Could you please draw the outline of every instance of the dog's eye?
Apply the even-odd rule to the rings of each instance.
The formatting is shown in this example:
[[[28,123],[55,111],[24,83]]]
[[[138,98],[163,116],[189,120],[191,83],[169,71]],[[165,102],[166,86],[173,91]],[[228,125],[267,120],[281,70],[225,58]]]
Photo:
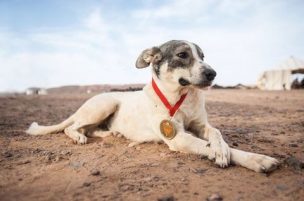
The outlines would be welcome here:
[[[181,52],[177,54],[178,57],[184,59],[188,57],[188,56],[187,52]]]

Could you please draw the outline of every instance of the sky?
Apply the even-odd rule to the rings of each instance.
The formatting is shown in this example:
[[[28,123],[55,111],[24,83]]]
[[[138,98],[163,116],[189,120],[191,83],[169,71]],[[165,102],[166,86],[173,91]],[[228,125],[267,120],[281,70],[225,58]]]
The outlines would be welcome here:
[[[165,42],[172,39],[185,40],[198,44],[204,51],[205,61],[213,67],[217,72],[215,83],[223,85],[246,84],[254,84],[259,76],[264,70],[271,69],[290,56],[304,59],[304,1],[300,0],[165,0],[85,0],[0,0],[0,91],[22,91],[29,87],[53,87],[65,85],[110,84],[141,83],[149,82],[151,78],[151,69],[136,69],[135,62],[141,51],[147,48],[160,45]]]

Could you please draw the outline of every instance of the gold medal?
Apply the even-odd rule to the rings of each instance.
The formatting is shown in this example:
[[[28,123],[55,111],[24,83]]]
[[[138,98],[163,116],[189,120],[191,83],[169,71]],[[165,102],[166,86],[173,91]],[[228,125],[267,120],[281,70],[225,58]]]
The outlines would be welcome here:
[[[174,116],[174,115],[181,105],[185,99],[187,95],[187,93],[184,94],[180,96],[180,99],[172,106],[164,95],[160,90],[154,80],[153,78],[152,81],[152,86],[155,92],[158,96],[166,108],[168,109],[171,120]],[[176,135],[176,129],[172,121],[168,120],[162,120],[160,124],[160,130],[164,137],[165,137],[170,140],[171,139],[173,139]]]
[[[173,123],[171,121],[167,120],[163,120],[160,124],[160,130],[163,135],[168,139],[173,139],[176,135],[176,130]]]

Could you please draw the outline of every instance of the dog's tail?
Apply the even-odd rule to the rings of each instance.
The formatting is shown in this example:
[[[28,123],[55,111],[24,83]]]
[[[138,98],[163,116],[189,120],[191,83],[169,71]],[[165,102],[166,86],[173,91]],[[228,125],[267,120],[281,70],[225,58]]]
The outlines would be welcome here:
[[[67,127],[73,124],[74,123],[73,116],[73,115],[69,117],[69,118],[58,124],[57,125],[47,126],[38,125],[38,123],[37,122],[33,122],[30,126],[26,131],[27,134],[34,135],[43,135],[47,134],[56,133],[62,131]]]

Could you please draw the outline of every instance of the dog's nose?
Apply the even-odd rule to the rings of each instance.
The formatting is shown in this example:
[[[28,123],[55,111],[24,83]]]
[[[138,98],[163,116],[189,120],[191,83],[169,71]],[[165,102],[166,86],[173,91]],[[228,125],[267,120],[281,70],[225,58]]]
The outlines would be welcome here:
[[[203,71],[203,75],[205,76],[206,80],[211,81],[213,81],[216,76],[216,72],[212,69],[208,69],[210,68],[206,69]]]

